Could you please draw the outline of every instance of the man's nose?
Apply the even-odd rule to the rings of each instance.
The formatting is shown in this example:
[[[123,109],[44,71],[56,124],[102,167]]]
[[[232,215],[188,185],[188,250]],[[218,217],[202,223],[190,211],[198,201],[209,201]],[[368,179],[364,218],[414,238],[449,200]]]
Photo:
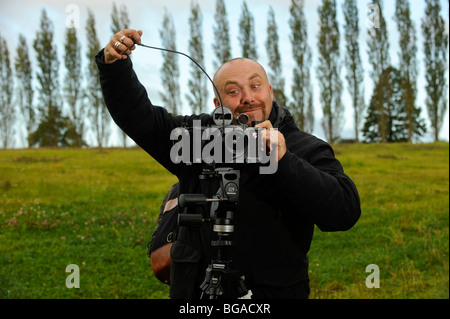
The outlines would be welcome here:
[[[244,88],[243,90],[242,88],[241,102],[240,100],[241,105],[245,105],[252,104],[254,100],[254,99],[251,93],[248,88]]]

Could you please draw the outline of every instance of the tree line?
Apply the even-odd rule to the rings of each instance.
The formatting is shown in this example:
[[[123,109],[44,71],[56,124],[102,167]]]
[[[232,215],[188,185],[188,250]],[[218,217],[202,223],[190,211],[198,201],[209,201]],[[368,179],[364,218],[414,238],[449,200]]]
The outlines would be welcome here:
[[[409,0],[396,0],[394,18],[399,34],[399,63],[395,67],[390,60],[388,31],[381,0],[370,1],[367,31],[367,52],[370,66],[366,71],[361,61],[359,8],[356,0],[344,0],[340,8],[334,0],[322,0],[318,8],[320,29],[317,35],[318,61],[316,73],[319,84],[320,102],[323,115],[321,123],[326,138],[331,144],[339,141],[342,128],[345,108],[341,100],[345,84],[351,97],[353,111],[354,141],[380,142],[417,141],[428,129],[421,115],[422,108],[417,103],[417,28],[411,18],[411,6]],[[3,148],[10,147],[19,122],[24,123],[27,147],[46,146],[87,146],[86,137],[88,129],[92,132],[99,147],[106,147],[111,128],[111,120],[103,99],[94,57],[101,48],[96,31],[94,13],[89,9],[85,28],[88,36],[86,57],[88,64],[82,70],[80,41],[75,27],[66,27],[63,62],[65,70],[63,84],[59,79],[61,68],[54,37],[53,23],[43,8],[39,28],[31,45],[35,52],[35,71],[32,67],[30,50],[25,37],[20,33],[15,60],[11,62],[6,40],[0,35],[0,83],[2,90],[0,101],[0,138]],[[312,59],[304,0],[292,0],[290,4],[289,34],[295,66],[292,71],[291,96],[286,95],[276,16],[270,5],[267,15],[267,35],[264,45],[268,56],[267,71],[276,99],[290,110],[301,130],[311,133],[314,128],[314,116],[313,89],[311,83]],[[426,108],[434,138],[437,142],[448,105],[446,72],[448,67],[448,36],[438,0],[425,0],[425,10],[421,23],[424,52]],[[181,103],[180,74],[177,55],[164,52],[160,74],[164,89],[160,94],[164,106],[174,114],[178,114]],[[216,68],[232,57],[228,13],[224,0],[216,0],[213,31],[213,63]],[[242,56],[258,60],[259,56],[256,38],[254,17],[245,0],[241,7],[238,39]],[[199,3],[192,1],[189,19],[189,55],[201,65],[205,63],[202,13]],[[185,97],[195,114],[207,111],[208,84],[198,68],[192,65],[188,82],[189,92]],[[176,32],[172,16],[166,9],[159,34],[163,48],[176,50]],[[129,26],[130,21],[125,4],[119,7],[113,3],[111,18],[111,35]],[[373,85],[373,92],[367,106],[365,100],[364,72],[369,72]],[[340,9],[344,17],[343,33],[339,26],[337,14]],[[341,80],[342,65],[346,68],[345,82]],[[340,50],[340,42],[345,41],[345,53]],[[122,132],[123,146],[126,146],[126,137]]]

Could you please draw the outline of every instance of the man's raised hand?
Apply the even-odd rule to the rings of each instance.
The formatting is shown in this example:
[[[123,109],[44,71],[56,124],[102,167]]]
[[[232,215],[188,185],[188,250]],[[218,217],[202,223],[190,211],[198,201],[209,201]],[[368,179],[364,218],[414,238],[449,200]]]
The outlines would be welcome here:
[[[104,50],[104,62],[108,64],[112,63],[118,60],[126,59],[132,52],[136,47],[133,41],[133,38],[136,42],[141,43],[142,30],[124,29],[114,35],[111,39],[106,46]]]

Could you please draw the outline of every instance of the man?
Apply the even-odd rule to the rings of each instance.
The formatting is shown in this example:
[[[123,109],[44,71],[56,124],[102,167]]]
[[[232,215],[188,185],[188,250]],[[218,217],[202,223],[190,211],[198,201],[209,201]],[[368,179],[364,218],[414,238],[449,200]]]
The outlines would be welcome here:
[[[355,185],[344,172],[331,147],[323,141],[298,129],[289,111],[279,106],[274,99],[272,90],[263,67],[254,61],[247,59],[234,59],[221,66],[213,78],[224,105],[230,107],[235,117],[245,112],[251,120],[260,121],[258,127],[277,130],[265,130],[264,139],[271,151],[276,151],[277,170],[274,174],[260,175],[255,165],[248,164],[241,170],[239,206],[236,215],[236,245],[233,257],[233,268],[238,269],[245,278],[245,284],[252,294],[252,298],[308,298],[309,292],[308,263],[307,254],[309,250],[315,224],[323,231],[337,231],[350,229],[359,218],[361,212],[359,198]],[[128,56],[135,48],[132,38],[140,44],[142,31],[126,29],[114,35],[104,49],[96,57],[104,98],[114,120],[134,141],[180,180],[180,193],[201,193],[201,187],[198,177],[201,172],[198,166],[177,164],[170,160],[170,150],[174,143],[170,139],[170,133],[174,128],[192,126],[194,120],[200,120],[202,124],[209,121],[209,115],[173,116],[163,108],[154,106],[149,99],[145,89],[137,79]],[[170,298],[199,298],[202,292],[199,287],[205,277],[205,269],[211,260],[209,228],[203,224],[201,228],[180,227],[172,251]],[[216,108],[220,104],[217,95],[214,100]]]

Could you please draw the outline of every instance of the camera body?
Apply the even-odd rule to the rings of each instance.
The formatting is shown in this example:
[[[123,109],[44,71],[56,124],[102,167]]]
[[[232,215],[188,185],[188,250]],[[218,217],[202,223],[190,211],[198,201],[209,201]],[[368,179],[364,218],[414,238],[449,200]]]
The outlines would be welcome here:
[[[258,155],[258,133],[258,129],[254,127],[258,122],[249,123],[249,118],[247,114],[243,113],[238,116],[234,122],[233,119],[233,114],[230,108],[223,106],[219,106],[214,109],[211,114],[211,117],[214,124],[210,129],[214,130],[218,130],[222,133],[223,139],[223,148],[225,156],[224,159],[227,164],[231,158],[233,163],[256,163],[260,162],[260,158]]]
[[[234,164],[267,163],[270,159],[266,152],[262,151],[259,130],[262,130],[253,126],[260,122],[252,122],[252,126],[249,125],[249,119],[246,113],[241,114],[234,120],[233,114],[230,108],[223,106],[219,106],[214,109],[210,116],[209,122],[206,126],[202,126],[202,120],[194,120],[192,127],[179,127],[172,131],[170,139],[176,141],[171,150],[171,158],[174,163],[178,163],[182,162],[187,165],[196,164]]]

